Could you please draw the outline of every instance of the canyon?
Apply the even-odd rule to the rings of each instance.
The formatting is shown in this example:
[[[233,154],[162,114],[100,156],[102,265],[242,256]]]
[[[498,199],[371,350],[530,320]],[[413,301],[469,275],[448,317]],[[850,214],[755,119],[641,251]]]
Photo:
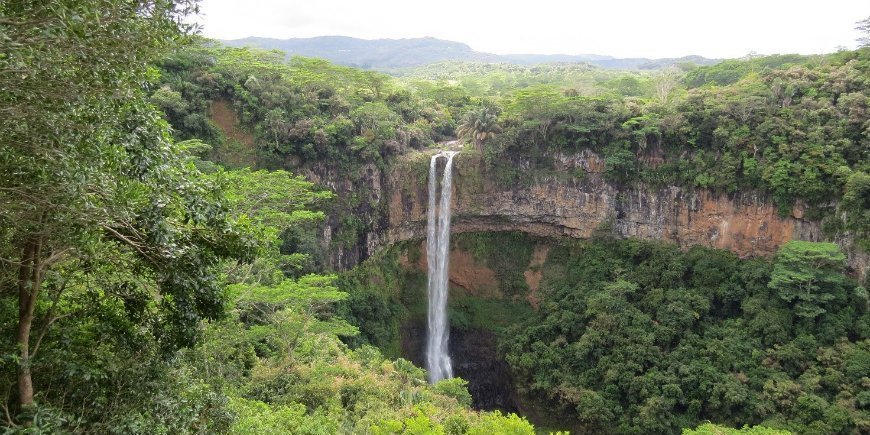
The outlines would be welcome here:
[[[466,151],[456,157],[452,233],[515,231],[543,237],[589,238],[597,231],[606,231],[618,237],[670,241],[685,249],[696,245],[729,250],[741,257],[770,256],[788,240],[836,241],[848,255],[848,274],[860,280],[866,277],[870,257],[853,246],[849,235],[831,237],[823,233],[820,222],[806,218],[805,207],[796,204],[787,216],[782,216],[766,195],[753,191],[718,194],[707,190],[673,186],[655,188],[642,185],[620,185],[605,179],[603,159],[589,149],[574,153],[556,152],[534,161],[529,157],[519,156],[509,163],[522,178],[506,179],[491,168],[480,154]],[[373,164],[365,164],[353,175],[327,165],[316,164],[303,170],[307,177],[336,191],[339,197],[363,196],[351,212],[362,223],[354,237],[343,236],[351,243],[332,247],[330,261],[335,269],[346,270],[383,248],[399,242],[425,239],[427,193],[426,172],[431,152],[415,152],[401,156],[385,170]],[[323,234],[327,242],[345,230],[339,214],[331,213]]]
[[[533,159],[527,156],[515,156],[508,166],[516,169],[508,175],[474,151],[463,151],[453,159],[452,234],[525,233],[532,254],[516,268],[523,282],[520,291],[504,287],[504,271],[495,270],[460,241],[450,246],[448,279],[452,311],[463,312],[469,299],[505,306],[523,305],[536,311],[549,252],[561,239],[585,239],[600,235],[670,242],[685,250],[695,245],[732,251],[739,257],[773,256],[781,245],[790,240],[836,241],[848,255],[848,273],[857,279],[867,275],[868,256],[852,246],[850,237],[829,238],[823,231],[821,223],[807,218],[807,208],[797,204],[784,217],[765,194],[750,191],[727,194],[675,186],[656,188],[640,185],[621,185],[605,179],[603,159],[588,149],[573,154],[557,153]],[[307,177],[337,192],[340,206],[354,205],[351,211],[331,212],[323,231],[333,269],[346,270],[387,248],[399,245],[399,264],[404,271],[424,277],[428,267],[426,241],[429,164],[433,151],[405,153],[385,168],[370,163],[351,174],[326,165],[315,165],[303,171]],[[516,389],[512,375],[498,348],[500,326],[488,324],[489,318],[472,325],[450,325],[449,354],[454,357],[455,375],[467,380],[475,409],[517,412],[539,422],[546,422],[546,413]],[[426,322],[421,312],[403,319],[398,328],[400,355],[420,366],[425,365]],[[415,288],[414,282],[404,282],[401,291],[425,299],[424,288]],[[360,224],[350,237],[343,218],[349,214]],[[520,320],[506,310],[495,315],[508,325]],[[469,319],[480,314],[472,310]]]

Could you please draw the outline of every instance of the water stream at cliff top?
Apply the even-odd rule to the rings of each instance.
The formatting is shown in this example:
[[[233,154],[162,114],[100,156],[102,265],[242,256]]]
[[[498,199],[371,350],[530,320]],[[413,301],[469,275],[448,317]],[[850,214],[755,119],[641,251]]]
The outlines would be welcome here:
[[[451,210],[452,161],[457,152],[445,151],[433,156],[430,161],[428,188],[427,233],[428,315],[428,326],[426,348],[426,364],[430,382],[434,383],[440,380],[453,377],[453,372],[448,349],[449,329],[447,314],[450,230]],[[441,183],[440,202],[438,198],[437,161],[444,156],[446,161]]]

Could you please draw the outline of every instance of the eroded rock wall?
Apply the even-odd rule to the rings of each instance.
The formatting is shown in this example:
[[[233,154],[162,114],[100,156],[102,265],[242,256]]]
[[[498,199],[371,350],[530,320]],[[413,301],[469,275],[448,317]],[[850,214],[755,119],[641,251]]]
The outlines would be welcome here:
[[[755,192],[740,192],[728,195],[716,195],[708,191],[678,187],[652,188],[644,186],[619,186],[603,178],[604,161],[592,151],[585,150],[575,154],[555,154],[548,157],[552,167],[542,168],[524,160],[513,162],[522,180],[499,181],[498,174],[487,171],[481,157],[472,153],[459,154],[455,160],[452,231],[456,233],[490,231],[519,231],[538,236],[588,238],[596,231],[609,230],[618,236],[671,241],[684,248],[697,245],[731,250],[742,257],[773,254],[786,241],[794,239],[817,241],[825,240],[819,222],[803,219],[803,209],[796,207],[788,217],[781,217],[768,197]],[[350,267],[382,247],[401,241],[425,238],[426,176],[429,154],[418,153],[404,156],[386,172],[370,164],[353,180],[324,168],[312,170],[310,176],[346,195],[356,191],[367,196],[367,205],[355,211],[367,226],[358,236],[358,243],[336,253],[332,263],[339,269]],[[860,278],[866,275],[868,256],[854,253],[849,256],[852,273]],[[336,233],[337,220],[326,231]]]

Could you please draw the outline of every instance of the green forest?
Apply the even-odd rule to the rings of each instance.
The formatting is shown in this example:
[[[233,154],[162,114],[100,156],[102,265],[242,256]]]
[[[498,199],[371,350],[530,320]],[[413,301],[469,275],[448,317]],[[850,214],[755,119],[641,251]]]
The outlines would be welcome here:
[[[828,54],[755,56],[700,67],[689,63],[642,71],[607,70],[580,63],[525,65],[451,61],[398,70],[391,75],[253,48],[236,48],[202,37],[187,18],[199,10],[196,0],[11,0],[0,3],[0,403],[3,434],[105,433],[134,434],[537,434],[857,434],[870,432],[870,302],[867,273],[870,248],[870,46]],[[483,177],[519,187],[552,176],[583,184],[591,172],[559,170],[556,156],[589,152],[601,157],[601,179],[616,189],[683,189],[728,198],[750,191],[774,206],[780,219],[800,218],[820,226],[818,240],[788,240],[771,256],[747,256],[703,246],[682,249],[672,242],[617,237],[612,224],[599,226],[589,238],[543,237],[516,231],[474,231],[454,236],[453,246],[493,273],[491,293],[454,288],[449,304],[451,329],[466,334],[490,333],[518,409],[478,409],[469,380],[456,377],[432,384],[407,349],[409,325],[425,324],[426,274],[418,268],[421,239],[380,246],[373,256],[362,251],[390,211],[387,195],[371,186],[375,174],[408,173],[425,184],[430,156],[446,146],[461,146],[461,183],[482,183]],[[543,277],[532,288],[527,273]]]

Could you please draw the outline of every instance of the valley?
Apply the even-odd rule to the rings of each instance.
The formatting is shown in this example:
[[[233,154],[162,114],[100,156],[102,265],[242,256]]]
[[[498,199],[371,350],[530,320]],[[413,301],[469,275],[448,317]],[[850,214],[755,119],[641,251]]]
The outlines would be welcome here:
[[[444,39],[248,38],[228,42],[202,37],[192,23],[199,3],[108,0],[102,4],[62,1],[0,4],[0,347],[1,422],[3,433],[246,434],[652,434],[719,435],[857,434],[870,432],[870,51],[866,19],[858,47],[821,54],[748,55],[734,60],[693,56],[661,58],[539,54],[495,55]]]

